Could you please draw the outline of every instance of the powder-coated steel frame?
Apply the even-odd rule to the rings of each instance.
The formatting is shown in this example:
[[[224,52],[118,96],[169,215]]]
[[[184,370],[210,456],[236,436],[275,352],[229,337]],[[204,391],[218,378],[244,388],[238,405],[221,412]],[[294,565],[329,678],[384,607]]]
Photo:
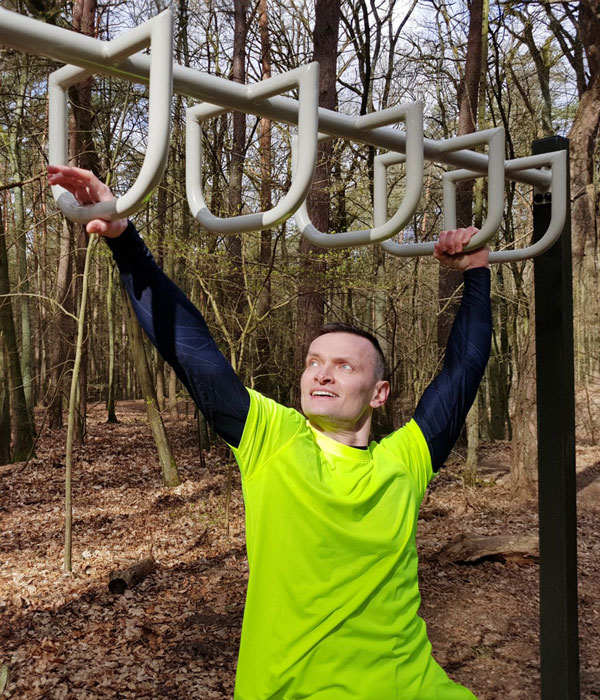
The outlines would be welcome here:
[[[458,167],[465,171],[450,178],[488,175],[488,217],[479,234],[469,244],[468,249],[483,245],[496,233],[502,218],[504,177],[532,185],[556,198],[557,220],[565,197],[556,196],[555,167],[549,172],[524,161],[504,162],[502,129],[438,141],[422,137],[422,106],[417,102],[354,118],[317,107],[315,87],[319,68],[314,63],[254,85],[242,85],[172,63],[172,18],[169,10],[113,40],[106,42],[40,22],[0,8],[0,42],[21,50],[71,63],[50,77],[50,162],[67,163],[67,87],[95,72],[150,85],[148,145],[142,169],[132,188],[115,202],[80,206],[69,193],[56,186],[52,189],[59,207],[70,219],[84,223],[94,217],[115,218],[129,215],[142,206],[159,182],[166,163],[170,125],[169,103],[173,91],[202,101],[188,111],[188,141],[186,163],[188,199],[194,215],[207,229],[219,233],[236,233],[272,227],[295,213],[299,229],[313,242],[326,248],[382,242],[383,248],[395,256],[427,255],[432,252],[433,242],[400,244],[387,240],[400,232],[417,208],[423,179],[423,159]],[[220,219],[210,213],[203,196],[201,184],[202,145],[199,125],[203,120],[233,108],[298,126],[301,143],[290,191],[271,211]],[[389,221],[377,203],[373,228],[332,234],[317,231],[310,222],[304,201],[314,172],[317,132],[319,139],[344,138],[386,149],[405,157],[407,173],[405,197],[399,210]],[[537,254],[535,249],[495,252],[491,261],[517,260]],[[297,101],[277,94],[297,84],[301,98]],[[483,141],[488,142],[488,156],[469,149]],[[406,122],[406,133],[387,125],[401,119]],[[151,56],[137,52],[150,44]],[[445,209],[453,207],[446,196]]]

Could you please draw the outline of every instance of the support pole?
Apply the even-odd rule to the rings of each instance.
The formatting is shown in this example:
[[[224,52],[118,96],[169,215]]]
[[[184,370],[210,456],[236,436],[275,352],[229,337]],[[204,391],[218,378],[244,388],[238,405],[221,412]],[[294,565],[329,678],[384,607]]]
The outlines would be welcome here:
[[[570,212],[569,206],[563,234],[551,249],[534,259],[536,336],[540,551],[540,643],[542,700],[576,700],[580,698],[579,675],[576,525],[574,378],[572,275]],[[542,236],[549,223],[551,206],[548,194],[537,192],[533,199],[534,243]],[[569,149],[568,139],[555,136],[533,141],[533,155]]]

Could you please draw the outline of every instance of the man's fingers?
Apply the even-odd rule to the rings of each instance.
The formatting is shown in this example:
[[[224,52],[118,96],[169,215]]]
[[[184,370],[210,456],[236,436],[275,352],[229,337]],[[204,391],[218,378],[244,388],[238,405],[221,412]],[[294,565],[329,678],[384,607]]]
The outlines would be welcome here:
[[[478,229],[474,226],[470,226],[465,229],[461,229],[462,235],[463,246],[467,245],[474,236],[478,233]]]
[[[98,179],[91,171],[73,166],[59,165],[48,165],[47,168],[49,175],[59,175],[66,178],[88,183],[94,182],[101,183]]]
[[[462,252],[463,244],[462,229],[456,230],[444,231],[440,231],[437,247],[439,254],[453,255]]]
[[[102,182],[91,172],[84,169],[71,166],[60,166],[50,165],[48,168],[48,180],[51,185],[57,185],[61,186],[73,194],[81,204],[87,204],[112,200],[114,197],[109,187]]]
[[[71,192],[81,205],[87,205],[102,202],[110,202],[116,200],[108,186],[96,177],[91,171],[71,166],[59,165],[49,165],[47,169],[48,173],[48,180],[51,185],[58,185]],[[87,232],[113,238],[119,236],[125,229],[127,225],[127,219],[120,219],[109,221],[102,219],[94,219],[86,225]]]
[[[448,255],[457,255],[462,253],[464,248],[478,231],[477,227],[471,226],[470,227],[447,231],[441,231],[439,237],[436,248],[440,253],[444,253]]]

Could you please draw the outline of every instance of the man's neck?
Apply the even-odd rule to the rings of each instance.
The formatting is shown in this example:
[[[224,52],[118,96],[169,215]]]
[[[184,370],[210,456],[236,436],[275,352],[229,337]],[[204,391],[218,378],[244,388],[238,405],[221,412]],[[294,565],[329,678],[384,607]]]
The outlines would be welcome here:
[[[347,429],[342,427],[322,426],[317,423],[313,420],[309,419],[310,424],[314,429],[332,439],[351,447],[363,448],[369,445],[369,439],[371,423],[370,417],[362,426],[355,428]]]

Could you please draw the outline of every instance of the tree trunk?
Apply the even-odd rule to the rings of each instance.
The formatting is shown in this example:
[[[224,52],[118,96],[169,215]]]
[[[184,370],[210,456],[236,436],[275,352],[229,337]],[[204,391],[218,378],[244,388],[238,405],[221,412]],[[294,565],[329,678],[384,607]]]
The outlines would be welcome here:
[[[59,311],[54,311],[52,321],[50,325],[50,334],[54,339],[50,354],[50,402],[48,406],[49,424],[50,429],[61,429],[63,425],[63,414],[64,380],[72,364],[73,357],[72,352],[74,333],[73,320]],[[59,254],[55,297],[58,304],[70,312],[73,307],[70,286],[72,263],[72,243],[71,224],[64,218],[60,230]]]
[[[115,285],[116,265],[110,264],[108,272],[107,299],[107,315],[109,354],[108,375],[107,414],[107,423],[117,423],[118,421],[115,410],[116,401],[115,380],[115,361],[116,357],[114,301],[115,299]]]
[[[598,222],[600,214],[600,189],[598,183],[598,141],[600,133],[600,11],[598,0],[583,0],[579,5],[578,37],[583,44],[588,61],[589,79],[581,96],[573,124],[569,134],[571,191],[572,200],[571,229],[573,233],[575,336],[581,339],[580,353],[587,347],[595,349],[588,357],[589,366],[578,372],[578,380],[587,382],[600,368],[597,349],[600,344],[600,309],[598,295],[598,288],[600,284],[600,273],[598,261]]]
[[[114,571],[109,574],[109,579],[108,588],[111,593],[118,594],[124,593],[127,589],[135,587],[149,575],[156,570],[156,562],[153,557],[148,557],[140,561],[124,570]]]
[[[511,485],[514,496],[524,500],[535,497],[537,490],[537,476],[538,472],[537,453],[537,443],[535,351],[534,324],[526,319],[527,326],[518,351],[516,373],[515,400],[515,413],[512,420],[513,434],[511,457]]]
[[[148,422],[155,441],[162,470],[164,485],[172,487],[179,485],[180,481],[175,460],[171,450],[162,418],[158,409],[157,402],[143,341],[142,332],[125,291],[122,288],[124,314],[126,319],[129,341],[138,379],[140,383],[147,413]]]
[[[25,398],[30,416],[30,421],[34,423],[33,366],[32,337],[31,318],[29,300],[29,284],[27,262],[27,235],[25,215],[25,208],[23,188],[17,185],[14,189],[14,219],[16,242],[18,277],[19,281],[18,290],[22,295],[18,300],[21,331],[21,351],[20,358]],[[21,131],[24,113],[24,95],[27,83],[28,61],[26,55],[20,68],[18,92],[15,107],[16,128],[10,132],[10,156],[12,176],[15,182],[19,182],[24,179],[21,167],[21,150],[22,146]]]
[[[466,417],[467,443],[467,452],[464,477],[466,485],[475,485],[477,478],[478,450],[479,446],[479,402],[477,397]]]
[[[579,6],[579,37],[582,41],[588,58],[590,77],[584,93],[581,96],[578,108],[569,134],[572,205],[573,250],[576,266],[581,264],[586,250],[597,251],[598,240],[596,210],[593,187],[594,154],[600,126],[600,18],[597,0],[582,0]]]
[[[298,287],[298,296],[295,347],[295,366],[298,373],[304,364],[305,355],[308,347],[324,320],[325,279],[326,265],[323,259],[323,249],[312,245],[304,236],[300,244],[300,281]],[[319,106],[329,109],[334,109],[336,104],[336,89],[338,42],[340,15],[340,0],[316,0],[315,9],[315,24],[313,33],[314,45],[313,60],[320,62],[319,95]],[[317,229],[324,231],[329,231],[330,206],[331,164],[332,145],[330,141],[319,146],[313,186],[308,198],[308,209],[310,217]],[[299,404],[299,387],[295,386],[294,403]]]
[[[165,363],[162,357],[159,353],[156,353],[155,372],[155,382],[158,408],[161,414],[165,411],[166,403],[165,376],[164,374],[165,370]]]
[[[233,131],[232,148],[229,173],[228,204],[229,216],[241,214],[243,207],[243,199],[242,182],[246,143],[246,113],[235,111],[233,115]],[[232,318],[231,337],[234,345],[239,336],[240,324],[236,322],[245,307],[245,288],[242,267],[242,237],[238,234],[225,236],[225,244],[231,266],[231,273],[224,287],[225,295],[230,298],[232,305]],[[248,0],[234,0],[234,35],[233,58],[231,80],[242,84],[246,82],[246,49]],[[236,347],[230,347],[230,353],[236,353]]]
[[[488,368],[488,393],[490,412],[489,432],[491,440],[502,440],[511,437],[511,426],[508,403],[510,392],[511,377],[510,372],[510,348],[508,334],[508,305],[506,297],[503,266],[501,264],[496,271],[495,280],[495,285],[498,290],[498,294],[493,307],[494,321],[493,325],[495,329],[492,342],[492,352]]]
[[[12,457],[14,461],[22,461],[28,458],[33,450],[35,442],[35,427],[27,407],[22,378],[11,297],[6,295],[10,294],[10,288],[5,228],[1,208],[0,209],[0,332],[3,336],[7,351],[10,382],[11,404],[14,427],[14,440]]]
[[[478,110],[478,99],[481,75],[482,51],[483,0],[472,0],[470,7],[470,18],[465,70],[458,92],[459,109],[458,136],[475,132]],[[462,273],[456,270],[441,267],[438,288],[441,308],[438,320],[438,352],[443,353],[460,300],[457,291],[462,281]],[[457,225],[462,228],[471,225],[473,213],[472,208],[473,183],[470,179],[456,184],[456,201]]]
[[[539,539],[537,534],[508,534],[485,536],[479,535],[461,534],[443,547],[438,554],[438,560],[443,563],[451,563],[473,564],[485,561],[494,561],[509,562],[521,565],[537,563],[539,556]]]
[[[89,285],[89,270],[93,252],[99,239],[95,236],[90,238],[86,251],[86,256],[84,260],[84,267],[81,280],[81,295],[77,318],[77,331],[75,352],[68,409],[68,420],[65,459],[65,541],[64,568],[65,572],[71,572],[72,568],[72,482],[73,444],[78,422],[77,410],[79,381],[79,374],[82,364],[83,351],[85,335],[85,323],[88,291]]]
[[[458,89],[459,111],[458,136],[475,132],[478,113],[478,102],[482,72],[483,32],[483,12],[484,0],[472,0],[469,7],[470,17],[465,72]],[[440,356],[444,353],[450,332],[460,301],[459,288],[464,277],[460,271],[440,266],[439,274],[438,291],[440,307],[438,318],[437,339]],[[473,180],[457,182],[456,194],[457,227],[467,227],[472,224],[473,212]],[[478,444],[478,426],[471,425],[467,438],[470,443],[466,479],[475,482]],[[468,419],[472,422],[477,412],[476,407]]]
[[[271,135],[272,121],[267,118],[260,118],[260,201],[261,211],[266,211],[272,208],[272,199],[271,195],[272,185],[272,156]],[[264,281],[260,290],[257,308],[257,314],[262,317],[271,308],[271,274],[272,230],[262,230],[260,236],[259,262],[264,275]],[[270,361],[269,332],[267,326],[259,327],[257,342],[257,352],[260,362],[255,383],[256,389],[264,393],[271,394],[271,380],[269,372]],[[259,0],[258,11],[258,18],[261,46],[261,64],[262,80],[268,80],[271,76],[270,41],[268,27],[268,21],[267,0]]]
[[[92,135],[92,127],[94,111],[92,103],[92,92],[93,78],[90,77],[69,88],[69,95],[72,107],[72,130],[70,140],[70,148],[71,158],[78,167],[85,168],[99,175],[99,161]],[[77,427],[77,439],[80,444],[85,443],[86,431],[88,381],[88,340],[87,336],[82,349],[81,367],[79,385],[79,403]],[[88,36],[96,36],[96,0],[75,0],[73,7],[73,30]],[[76,254],[75,258],[76,280],[74,287],[76,298],[81,297],[81,277],[83,273],[87,243],[85,227],[81,225],[76,225]]]
[[[8,464],[11,460],[11,427],[10,404],[10,394],[9,373],[7,356],[3,333],[0,328],[0,465]]]

